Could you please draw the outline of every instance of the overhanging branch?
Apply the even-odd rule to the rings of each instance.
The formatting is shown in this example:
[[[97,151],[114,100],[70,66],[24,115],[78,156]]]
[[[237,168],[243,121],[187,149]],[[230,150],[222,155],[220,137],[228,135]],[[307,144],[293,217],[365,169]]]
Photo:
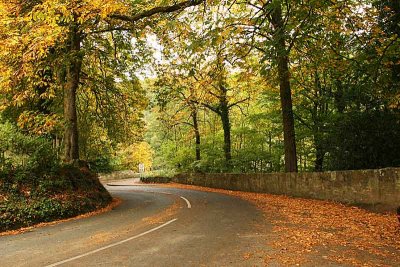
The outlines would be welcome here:
[[[120,14],[113,14],[109,15],[110,18],[128,22],[133,23],[134,23],[142,19],[153,16],[153,15],[165,13],[169,13],[185,9],[185,8],[193,6],[196,6],[204,2],[206,0],[190,0],[168,6],[162,6],[153,8],[143,12],[131,16]]]
[[[250,97],[246,97],[248,98],[243,99],[229,105],[228,104],[228,108],[232,108],[233,106],[237,106],[242,103],[247,101],[251,98]]]

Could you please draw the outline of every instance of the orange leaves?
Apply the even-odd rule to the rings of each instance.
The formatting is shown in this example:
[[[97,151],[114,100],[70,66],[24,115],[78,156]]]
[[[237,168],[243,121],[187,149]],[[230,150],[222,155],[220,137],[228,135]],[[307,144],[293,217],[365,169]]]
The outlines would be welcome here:
[[[339,264],[349,266],[398,266],[400,262],[400,227],[395,214],[382,214],[374,213],[361,209],[327,201],[295,198],[283,196],[222,190],[175,184],[170,186],[223,193],[240,197],[252,202],[264,212],[266,224],[272,223],[273,230],[267,232],[268,250],[274,247],[274,252],[267,252],[265,259],[266,265],[289,266],[303,265],[312,266],[329,266]]]
[[[19,107],[22,106],[25,101],[33,97],[33,93],[29,91],[22,91],[22,92],[14,94],[13,99],[13,103],[17,106]]]
[[[54,46],[58,42],[62,42],[65,30],[57,24],[53,17],[55,10],[51,11],[46,6],[47,2],[29,7],[27,3],[19,3],[15,2],[7,3],[7,8],[0,18],[0,83],[1,93],[10,94],[10,99],[5,105],[11,105],[22,106],[25,101],[34,97],[34,87],[39,85],[42,80],[38,75],[37,70],[49,53],[50,48]]]
[[[302,255],[302,258],[306,259],[319,254],[323,251],[327,259],[341,263],[356,265],[378,266],[383,264],[386,257],[391,257],[392,262],[399,261],[400,257],[394,257],[387,248],[391,248],[393,250],[400,249],[400,244],[397,240],[396,228],[397,226],[392,215],[375,214],[364,210],[324,201],[300,199],[296,199],[280,196],[275,196],[263,195],[260,205],[265,211],[265,205],[272,207],[273,211],[268,210],[267,215],[273,220],[274,230],[279,236],[274,243],[275,248],[288,247],[289,251],[294,253],[300,248],[304,248],[309,255]],[[363,262],[363,257],[372,257],[368,262]]]

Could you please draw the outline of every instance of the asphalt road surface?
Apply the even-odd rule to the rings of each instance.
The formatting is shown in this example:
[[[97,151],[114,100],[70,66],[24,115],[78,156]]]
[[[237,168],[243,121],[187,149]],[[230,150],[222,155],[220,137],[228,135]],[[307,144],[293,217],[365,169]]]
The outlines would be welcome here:
[[[99,215],[43,227],[18,235],[0,237],[0,266],[167,266],[264,266],[261,250],[265,249],[265,239],[262,233],[267,226],[259,223],[263,222],[262,213],[251,204],[241,199],[221,194],[143,185],[123,185],[106,187],[113,196],[122,199],[122,204],[113,210]]]

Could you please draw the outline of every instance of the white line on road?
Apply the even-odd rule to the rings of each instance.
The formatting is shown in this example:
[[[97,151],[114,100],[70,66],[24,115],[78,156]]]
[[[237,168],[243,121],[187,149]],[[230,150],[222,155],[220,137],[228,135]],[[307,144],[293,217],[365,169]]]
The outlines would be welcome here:
[[[180,198],[184,200],[187,204],[187,206],[190,210],[191,207],[191,204],[188,199],[187,199],[184,197],[180,196]]]
[[[155,231],[164,227],[176,221],[178,219],[176,218],[174,219],[169,221],[157,227],[151,229],[147,231],[118,242],[102,247],[74,257],[58,262],[45,266],[46,267],[51,267],[58,266],[65,263],[84,257],[98,252],[112,247],[117,246],[129,241],[140,237]]]
[[[182,196],[177,195],[172,193],[167,192],[151,191],[140,191],[143,192],[158,194],[156,193],[161,194],[171,195],[178,196],[182,199],[187,203],[187,208],[191,209],[191,204],[189,200]],[[135,190],[133,191],[137,191],[139,190]]]

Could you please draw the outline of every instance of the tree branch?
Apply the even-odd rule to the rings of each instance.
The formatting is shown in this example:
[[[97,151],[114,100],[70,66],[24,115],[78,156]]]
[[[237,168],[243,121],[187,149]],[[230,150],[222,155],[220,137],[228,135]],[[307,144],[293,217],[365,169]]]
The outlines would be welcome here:
[[[240,105],[239,104],[244,102],[250,99],[250,97],[246,97],[248,98],[243,99],[229,105],[228,104],[228,108],[232,108],[234,106]]]
[[[124,27],[109,27],[111,28],[107,28],[99,30],[94,31],[87,33],[87,35],[92,34],[98,34],[110,32],[117,31],[132,31],[132,28]]]
[[[190,0],[168,6],[162,6],[153,8],[143,12],[131,16],[120,14],[113,14],[109,15],[110,18],[124,21],[132,23],[134,23],[142,19],[153,16],[153,15],[165,13],[169,13],[185,9],[185,8],[193,6],[196,6],[204,2],[206,0]]]
[[[219,109],[218,108],[203,102],[200,102],[196,100],[190,100],[190,102],[200,105],[201,105],[216,113],[220,115],[221,113]]]
[[[302,124],[307,128],[311,130],[314,128],[312,127],[308,124],[308,123],[295,113],[293,112],[294,117]]]
[[[289,51],[290,52],[296,41],[301,30],[303,30],[303,27],[307,21],[310,17],[312,13],[313,9],[313,7],[311,6],[306,16],[301,22],[299,26],[297,28],[288,47],[287,51]]]

